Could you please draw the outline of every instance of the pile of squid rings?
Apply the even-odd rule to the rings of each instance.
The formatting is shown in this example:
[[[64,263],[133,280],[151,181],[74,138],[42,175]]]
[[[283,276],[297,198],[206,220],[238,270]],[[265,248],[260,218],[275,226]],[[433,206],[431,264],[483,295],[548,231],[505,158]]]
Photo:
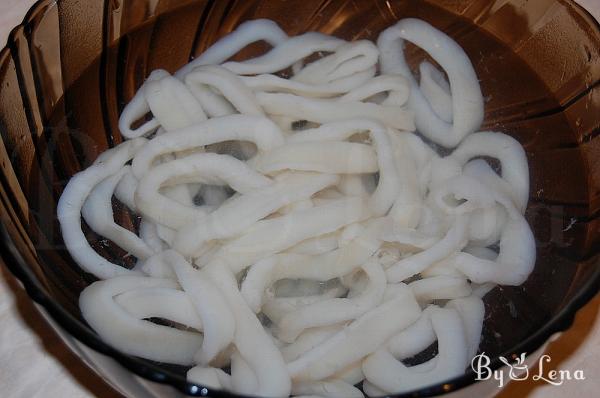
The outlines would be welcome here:
[[[102,153],[91,166],[71,177],[60,199],[57,212],[66,247],[80,267],[100,279],[82,291],[79,304],[84,318],[103,340],[126,353],[159,362],[188,366],[187,380],[205,386],[248,395],[277,396],[363,397],[410,391],[463,374],[479,347],[485,310],[482,297],[497,285],[519,285],[527,279],[535,263],[535,240],[523,214],[528,201],[529,179],[526,153],[516,140],[499,132],[477,132],[484,116],[484,100],[470,59],[456,42],[424,21],[405,18],[382,32],[376,43],[364,39],[351,42],[313,31],[289,38],[272,20],[246,21],[172,76],[162,69],[152,72],[120,116],[119,128],[126,141]],[[110,262],[93,249],[82,229],[82,218],[89,229],[118,245],[138,261],[132,269]],[[437,63],[421,62],[417,81],[406,61],[403,51],[406,41],[421,48]],[[136,232],[115,223],[113,196],[142,220]],[[229,59],[245,47],[261,40],[273,47],[262,55],[238,63]],[[437,343],[437,354],[423,363],[409,367],[403,362]]]

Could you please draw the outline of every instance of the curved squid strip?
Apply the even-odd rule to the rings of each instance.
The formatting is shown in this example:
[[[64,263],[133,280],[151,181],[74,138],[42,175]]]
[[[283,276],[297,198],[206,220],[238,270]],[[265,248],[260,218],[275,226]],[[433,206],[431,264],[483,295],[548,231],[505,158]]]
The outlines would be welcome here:
[[[505,194],[496,183],[499,178],[487,163],[476,163],[479,182],[486,185],[487,189],[494,195],[496,201],[506,209],[508,215],[500,237],[498,257],[493,261],[476,257],[468,253],[462,252],[456,254],[456,268],[463,273],[472,281],[479,284],[491,282],[506,285],[520,285],[525,281],[533,269],[536,257],[536,248],[534,236],[525,218],[521,215],[520,210],[515,207],[511,197]]]
[[[483,299],[483,297],[493,290],[497,285],[493,283],[486,283],[482,284],[472,284],[473,286],[473,296],[475,296]]]
[[[156,79],[160,79],[169,73],[163,71],[158,71],[158,73],[151,74],[142,85],[131,100],[127,103],[119,117],[118,126],[120,132],[122,136],[128,139],[132,139],[145,136],[155,131],[160,127],[160,123],[154,117],[149,120],[145,121],[139,126],[134,129],[132,127],[135,122],[140,120],[146,116],[150,111],[150,107],[146,99],[144,89],[144,85],[149,83]]]
[[[505,285],[517,286],[523,283],[532,271],[535,264],[535,241],[529,226],[524,218],[510,217],[507,222],[502,232],[499,245],[500,249],[497,259],[492,261],[479,258],[464,252],[456,253],[456,268],[474,282],[480,284],[490,282]]]
[[[154,70],[141,89],[152,114],[158,123],[167,131],[173,130],[184,127],[206,120],[206,115],[203,110],[201,103],[194,97],[186,85],[182,83],[179,79],[170,75],[165,70]]]
[[[499,240],[507,218],[507,214],[504,208],[500,205],[497,204],[491,207],[483,209],[478,209],[472,212],[470,217],[469,234],[469,245],[472,246],[486,247],[494,244],[499,241]]]
[[[349,198],[333,201],[328,204],[295,212],[276,218],[259,221],[245,234],[224,245],[215,256],[227,264],[235,274],[261,259],[287,249],[306,239],[335,231],[344,226],[366,219],[369,215],[365,201],[360,198]]]
[[[120,276],[105,280],[94,282],[81,292],[79,303],[83,317],[105,342],[125,353],[156,361],[182,365],[190,365],[194,363],[193,354],[199,350],[203,342],[202,335],[195,332],[185,331],[165,326],[158,325],[148,321],[137,319],[116,303],[114,297],[118,295],[134,289],[158,287],[176,289],[178,285],[172,280],[146,277],[130,276]]]
[[[88,196],[81,210],[83,218],[92,230],[103,237],[108,239],[115,243],[129,253],[142,260],[151,256],[154,252],[145,242],[132,232],[118,225],[114,220],[113,208],[111,201],[115,188],[127,171],[128,166],[124,166],[120,171],[104,180],[94,187]]]
[[[439,209],[426,200],[423,205],[419,222],[416,229],[421,235],[435,237],[439,240],[443,237],[449,228],[453,218],[445,214]],[[468,232],[468,226],[467,228],[467,234]]]
[[[198,315],[190,298],[185,292],[171,288],[163,287],[147,287],[126,291],[114,297],[115,302],[125,309],[129,313],[138,319],[157,318],[167,319],[192,328],[202,332],[203,327],[201,318]]]
[[[140,237],[156,254],[166,249],[167,247],[166,243],[162,240],[158,234],[157,228],[156,224],[151,221],[147,219],[142,219],[139,226],[139,231]]]
[[[472,157],[487,156],[498,159],[501,163],[502,171],[502,179],[506,181],[512,189],[511,199],[513,199],[517,208],[523,214],[527,205],[529,194],[529,177],[527,159],[524,149],[515,139],[505,134],[494,132],[479,132],[468,137],[450,156],[458,161],[461,165],[465,165]]]
[[[329,139],[344,140],[359,132],[365,131],[369,132],[377,157],[377,163],[379,174],[379,180],[376,188],[371,196],[369,205],[375,216],[384,216],[394,203],[401,190],[399,174],[392,151],[390,139],[387,134],[386,127],[373,121],[360,119],[351,119],[341,122],[329,123],[318,128],[304,131],[294,135],[287,141],[295,143],[320,142],[325,136]],[[345,163],[343,157],[338,158],[331,152],[336,143],[332,142],[325,146],[320,145],[314,148],[324,148],[330,153],[324,158],[344,164],[354,157],[345,158]],[[282,153],[278,162],[285,163]],[[278,149],[283,152],[290,144]],[[293,158],[294,152],[289,154]],[[300,151],[302,147],[295,150]],[[351,154],[346,156],[355,156]]]
[[[231,383],[232,381],[231,391],[238,393],[247,395],[255,393],[259,387],[257,378],[250,366],[236,350],[231,356]]]
[[[316,52],[330,52],[335,51],[341,46],[347,43],[344,40],[316,32],[309,32],[291,38],[277,45],[266,54],[241,62],[227,62],[222,65],[225,68],[238,75],[254,75],[268,73],[274,73],[285,69],[302,60],[306,57]]]
[[[486,247],[496,243],[500,240],[501,233],[508,217],[507,212],[502,204],[497,204],[493,207],[474,211],[471,215],[469,246],[477,246]],[[464,168],[464,174],[480,181],[487,181],[488,185],[492,183],[495,191],[499,192],[501,196],[514,198],[512,188],[507,182],[494,172],[486,161],[482,159],[475,159],[467,163]]]
[[[135,189],[137,188],[138,181],[133,174],[131,166],[125,166],[124,169],[126,170],[117,185],[114,191],[114,195],[119,201],[127,206],[130,210],[135,211],[137,210],[135,205],[134,198]]]
[[[464,278],[464,274],[457,270],[455,265],[456,261],[456,257],[454,253],[446,258],[438,262],[437,262],[420,273],[421,277],[426,278],[443,276],[448,277],[460,277]]]
[[[364,176],[358,175],[347,174],[341,176],[340,182],[337,186],[337,188],[343,195],[350,196],[367,196],[371,193],[367,188],[363,180]]]
[[[296,254],[313,255],[313,256],[322,254],[336,250],[339,246],[338,241],[338,237],[336,233],[331,233],[325,235],[307,239],[288,249],[288,253]]]
[[[388,75],[380,75],[372,78],[360,86],[354,88],[338,98],[338,102],[346,102],[363,101],[378,94],[384,93],[388,92],[388,100],[390,95],[394,94],[394,105],[401,106],[405,104],[409,96],[410,87],[408,81],[404,76],[397,74],[390,74]]]
[[[311,380],[321,380],[334,374],[373,352],[391,337],[417,320],[421,311],[409,288],[405,288],[394,298],[366,313],[330,338],[304,354],[297,359],[287,364],[288,370],[294,381]]]
[[[148,217],[154,221],[170,228],[176,229],[190,222],[201,219],[206,213],[205,209],[184,205],[161,194],[159,190],[164,186],[190,182],[199,182],[211,184],[218,183],[225,183],[238,192],[247,192],[253,189],[269,186],[272,181],[248,167],[245,163],[226,155],[219,155],[212,153],[200,153],[158,165],[152,169],[152,173],[145,174],[139,182],[135,195],[135,203],[141,214]]]
[[[253,394],[268,397],[280,397],[290,395],[291,381],[279,349],[275,346],[273,340],[265,331],[256,316],[246,304],[237,287],[237,282],[226,265],[222,263],[208,264],[206,271],[210,276],[215,285],[221,293],[234,314],[236,325],[234,339],[234,343],[239,353],[254,373],[258,382],[258,388]]]
[[[395,245],[391,245],[384,242],[381,247],[376,254],[377,257],[380,264],[386,269],[400,260],[403,256],[408,255],[402,249]]]
[[[423,351],[436,341],[436,335],[431,322],[431,314],[434,309],[439,307],[433,305],[428,305],[423,311],[417,321],[391,338],[386,345],[388,351],[397,359],[401,360],[412,357]]]
[[[417,167],[413,157],[412,151],[404,141],[403,136],[412,136],[412,133],[402,132],[387,131],[392,145],[393,156],[397,170],[398,181],[400,186],[398,194],[389,215],[394,220],[397,225],[409,228],[415,228],[418,224],[421,216],[423,196],[419,185]]]
[[[393,283],[399,282],[427,269],[429,266],[443,259],[449,255],[462,249],[467,243],[467,235],[468,217],[462,216],[458,216],[452,226],[448,231],[444,238],[428,249],[414,255],[401,260],[386,270],[388,282]]]
[[[362,362],[363,361],[359,360],[336,373],[327,379],[332,381],[336,380],[340,380],[352,385],[355,385],[361,382],[364,378],[364,374],[362,371]]]
[[[425,169],[428,164],[432,162],[432,160],[440,158],[440,157],[435,150],[423,141],[423,139],[416,134],[407,132],[402,132],[397,135],[403,145],[409,148],[409,152],[416,164],[417,170]]]
[[[86,200],[96,185],[108,177],[118,172],[135,154],[147,141],[143,137],[125,142],[105,152],[102,160],[96,162],[88,168],[76,174],[70,179],[59,200],[57,207],[57,217],[60,224],[63,238],[66,247],[72,257],[82,269],[101,279],[106,279],[121,275],[133,273],[132,271],[110,262],[95,252],[87,240],[81,228],[81,211]]]
[[[281,214],[282,215],[286,215],[291,213],[295,211],[305,210],[314,207],[314,205],[313,200],[309,199],[305,199],[307,200],[302,200],[283,207],[277,212]]]
[[[498,257],[498,253],[495,251],[486,247],[472,246],[468,246],[463,249],[463,251],[477,257],[488,260],[494,260]]]
[[[258,221],[282,207],[303,199],[308,199],[315,193],[338,182],[339,178],[335,175],[323,174],[306,174],[302,173],[286,175],[268,186],[262,187],[231,199],[206,216],[185,226],[178,231],[174,243],[174,248],[184,254],[195,253],[202,244],[208,240],[229,238],[238,235]]]
[[[137,262],[135,269],[140,270],[147,275],[157,278],[164,278],[175,279],[177,278],[173,269],[168,263],[163,260],[162,253],[164,252],[159,252],[153,256],[141,262]]]
[[[367,380],[379,388],[396,393],[402,393],[442,382],[462,374],[468,361],[466,355],[467,351],[465,333],[461,318],[454,309],[445,309],[437,308],[431,311],[431,321],[438,340],[439,353],[430,363],[419,365],[420,371],[407,367],[395,358],[385,349],[380,349],[365,359],[363,363],[363,371]]]
[[[383,301],[386,302],[395,298],[399,295],[400,295],[404,294],[405,290],[406,290],[408,285],[405,283],[401,282],[399,283],[388,283],[385,289]],[[414,293],[413,296],[414,298]]]
[[[382,232],[380,236],[380,239],[385,242],[390,242],[396,244],[406,251],[425,250],[430,248],[438,242],[440,238],[425,235],[415,229],[402,227],[397,223],[393,223],[393,225],[387,225]]]
[[[277,323],[289,312],[295,310],[304,306],[312,304],[332,298],[342,297],[347,293],[347,289],[340,286],[328,290],[321,294],[293,297],[276,297],[266,300],[262,308],[262,313],[268,317],[273,323]]]
[[[325,123],[352,118],[369,118],[396,129],[407,131],[414,131],[415,129],[411,112],[394,106],[385,106],[357,101],[339,102],[333,102],[326,99],[312,98],[306,98],[292,94],[280,93],[269,93],[261,92],[256,94],[256,98],[267,114],[271,115],[291,117],[296,120],[306,120],[319,123]]]
[[[452,123],[453,117],[453,106],[450,86],[443,74],[430,63],[425,61],[419,65],[420,83],[420,88],[423,95],[437,116],[444,121],[448,123]]]
[[[194,360],[201,365],[206,365],[212,360],[233,341],[236,328],[234,316],[225,302],[221,292],[215,287],[211,278],[207,276],[205,272],[194,269],[181,255],[171,249],[161,254],[161,258],[172,267],[180,284],[193,304],[202,320],[203,330],[203,341],[201,349],[194,354]]]
[[[351,75],[334,80],[318,84],[311,84],[283,78],[269,74],[262,74],[255,76],[240,76],[241,81],[247,86],[255,91],[290,93],[307,97],[327,98],[348,92],[360,86],[372,78],[375,72],[374,68],[370,68],[363,71],[357,72]]]
[[[157,233],[160,239],[164,241],[168,246],[172,246],[176,232],[177,231],[161,224],[156,224]],[[199,209],[209,212],[212,209],[208,206],[204,206]]]
[[[191,71],[198,66],[220,64],[230,58],[246,46],[255,42],[264,41],[274,46],[276,46],[288,40],[288,35],[273,21],[266,19],[257,19],[242,23],[232,32],[220,39],[203,52],[201,56],[193,60],[176,72],[175,76],[182,79]]]
[[[455,159],[449,156],[444,157],[436,157],[431,160],[431,166],[429,186],[431,188],[444,183],[448,186],[447,180],[454,178],[460,178],[462,175],[462,168],[459,162]]]
[[[194,96],[201,105],[208,116],[210,118],[222,117],[238,113],[235,106],[222,94],[216,90],[211,89],[208,85],[200,84],[196,85],[185,82],[190,86],[190,90]],[[231,86],[226,88],[231,90]],[[238,102],[241,99],[237,98]],[[200,68],[206,68],[205,66]]]
[[[323,342],[338,332],[343,328],[343,325],[333,325],[329,326],[319,327],[304,330],[293,343],[292,343],[281,348],[282,355],[286,363],[295,360],[300,356]]]
[[[487,260],[494,261],[498,258],[498,253],[488,248],[475,246],[467,246],[463,251],[476,257],[481,258]],[[497,285],[494,283],[485,283],[479,284],[475,283],[471,283],[472,288],[473,292],[472,295],[477,297],[482,298],[488,293],[494,289]],[[453,267],[456,272],[460,272],[454,267]]]
[[[270,174],[287,169],[291,170],[308,171],[335,174],[343,174],[372,173],[378,171],[378,162],[376,153],[370,146],[358,143],[340,142],[330,142],[325,146],[317,142],[302,142],[298,143],[289,143],[253,158],[250,163],[257,171],[266,174]]]
[[[433,265],[421,273],[421,276],[426,277],[438,276],[442,275],[449,276],[465,276],[457,269],[456,265],[458,258],[455,254],[451,255],[443,260]],[[466,246],[463,250],[463,252],[470,254],[476,257],[492,261],[496,259],[499,254],[494,251],[485,247],[473,246]],[[471,284],[474,295],[476,290],[481,289],[481,292],[486,289],[484,285]],[[495,283],[490,285],[495,286]]]
[[[471,288],[465,277],[462,277],[441,275],[439,276],[434,276],[418,280],[413,282],[408,285],[412,290],[418,302],[430,302],[434,300],[454,299],[469,296],[471,293]]]
[[[428,192],[431,180],[432,164],[436,159],[441,157],[419,137],[415,134],[407,132],[403,132],[402,134],[397,134],[398,140],[406,149],[410,154],[416,168],[416,177],[420,190],[420,196],[425,197]],[[395,133],[397,131],[391,130]]]
[[[132,165],[134,175],[139,179],[152,167],[153,162],[158,156],[174,152],[178,152],[207,145],[231,140],[248,141],[255,143],[259,151],[268,151],[284,143],[284,138],[280,129],[271,121],[265,117],[242,115],[232,115],[213,119],[159,136],[149,141],[134,159]]]
[[[334,187],[330,187],[319,192],[313,196],[312,200],[315,205],[326,204],[336,200],[342,199],[345,197]]]
[[[218,252],[223,245],[223,243],[214,241],[216,242],[208,242],[201,247],[201,251],[198,257],[194,258],[194,262],[197,266],[202,267],[206,264],[208,264]]]
[[[194,203],[193,198],[196,195],[192,192],[195,186],[197,187],[199,185],[196,183],[192,183],[188,184],[184,184],[165,186],[162,190],[162,192],[166,198],[173,200],[175,202],[184,206],[195,207]],[[209,211],[208,206],[203,206],[204,211]],[[134,203],[135,201],[135,191],[134,193]]]
[[[507,218],[507,213],[502,205],[497,204],[491,208],[476,211],[471,215],[472,219],[470,227],[470,246],[479,246],[486,247],[499,241],[501,233]],[[490,165],[484,159],[475,159],[467,163],[464,168],[464,174],[480,181],[488,181],[495,189],[502,196],[510,198],[514,198],[511,186],[497,174],[490,169]]]
[[[477,352],[480,344],[485,313],[485,307],[481,298],[473,295],[467,297],[450,300],[446,305],[445,308],[451,308],[456,310],[460,316],[462,320],[465,333],[467,346],[465,367],[469,365]]]
[[[493,196],[480,181],[475,178],[463,174],[449,179],[432,186],[429,194],[428,199],[438,209],[447,215],[466,215],[476,210],[493,208],[495,201]]]
[[[342,322],[355,319],[370,310],[376,307],[382,300],[386,282],[385,274],[381,266],[376,261],[370,261],[361,267],[368,277],[369,282],[363,292],[358,296],[351,298],[334,298],[303,307],[295,311],[290,312],[283,317],[278,324],[279,333],[278,338],[283,341],[289,343],[294,341],[302,331],[308,328],[331,325]]]
[[[436,143],[448,147],[454,147],[469,134],[474,132],[481,124],[483,120],[484,108],[483,99],[478,80],[472,65],[467,55],[457,43],[444,33],[425,22],[417,19],[406,18],[381,33],[377,42],[380,52],[380,67],[383,74],[400,73],[410,80],[411,88],[408,103],[408,108],[414,111],[417,130]],[[442,67],[448,76],[452,97],[452,107],[453,123],[450,124],[437,115],[423,94],[406,61],[403,53],[404,39],[422,48]]]
[[[376,252],[380,245],[376,237],[381,224],[373,221],[364,232],[354,239],[352,243],[329,252],[314,256],[297,254],[279,254],[256,263],[250,268],[242,285],[241,291],[249,305],[256,313],[260,310],[264,292],[276,281],[284,279],[304,279],[320,281],[324,282],[348,274],[365,263]]]
[[[372,42],[365,40],[362,40],[344,44],[338,47],[333,54],[321,58],[307,65],[295,74],[290,80],[310,84],[321,84],[352,76],[357,73],[371,69],[371,76],[375,75],[375,66],[378,60],[379,52],[377,48]]]
[[[263,111],[257,104],[256,98],[252,92],[242,81],[239,77],[228,70],[219,66],[208,65],[199,67],[187,74],[185,78],[185,83],[204,108],[208,110],[215,94],[212,90],[215,89],[222,94],[225,99],[241,114],[260,116],[264,115]],[[220,117],[223,112],[217,113]]]

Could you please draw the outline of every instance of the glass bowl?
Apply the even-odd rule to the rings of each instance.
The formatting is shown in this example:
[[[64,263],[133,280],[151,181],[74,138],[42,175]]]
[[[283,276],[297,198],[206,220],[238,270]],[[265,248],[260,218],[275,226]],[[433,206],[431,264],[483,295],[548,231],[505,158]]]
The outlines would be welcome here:
[[[233,396],[186,382],[183,367],[164,365],[126,355],[105,344],[83,321],[77,304],[80,291],[95,279],[75,264],[64,247],[56,217],[56,202],[70,176],[89,165],[101,151],[122,141],[117,126],[118,115],[151,70],[161,68],[173,72],[243,21],[262,17],[275,20],[290,36],[313,29],[347,39],[374,38],[386,27],[403,17],[420,17],[452,36],[467,51],[479,76],[487,105],[483,130],[499,130],[514,136],[526,148],[531,174],[530,204],[526,214],[536,236],[538,260],[533,274],[521,287],[498,287],[485,297],[486,317],[480,350],[492,356],[492,369],[500,367],[499,354],[507,357],[539,351],[553,335],[569,327],[577,310],[597,293],[600,281],[600,65],[600,29],[595,20],[573,2],[553,0],[532,1],[386,0],[290,0],[286,1],[226,0],[41,0],[29,11],[23,23],[14,29],[0,57],[0,168],[1,254],[7,266],[21,280],[29,294],[68,341],[74,337],[86,346],[74,346],[86,361],[125,394],[135,395],[111,369],[125,368],[141,378],[166,384],[189,395]],[[464,376],[408,394],[417,397],[453,392],[474,384],[475,374],[469,370]],[[99,252],[115,261],[124,261],[118,248],[89,232],[87,236]],[[240,60],[265,49],[255,44],[237,56]],[[135,228],[137,221],[118,211],[119,223]],[[423,54],[409,47],[408,60],[414,64]]]

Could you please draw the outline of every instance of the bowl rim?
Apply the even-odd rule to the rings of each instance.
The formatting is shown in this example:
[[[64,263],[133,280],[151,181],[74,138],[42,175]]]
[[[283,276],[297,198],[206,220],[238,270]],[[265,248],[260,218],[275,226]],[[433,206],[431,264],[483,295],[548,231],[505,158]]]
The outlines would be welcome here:
[[[29,267],[26,261],[16,247],[3,222],[0,222],[0,256],[8,270],[20,281],[30,298],[37,304],[37,308],[46,312],[57,324],[80,342],[100,353],[111,357],[128,370],[139,376],[151,381],[172,386],[184,394],[191,396],[209,396],[217,398],[252,398],[252,396],[231,393],[187,381],[182,376],[161,368],[156,364],[144,359],[123,353],[106,343],[88,326],[72,315],[52,298]],[[600,266],[597,266],[592,275],[565,305],[548,321],[534,333],[515,346],[499,355],[492,358],[489,366],[492,371],[505,366],[498,357],[517,358],[521,353],[532,354],[549,342],[555,334],[559,334],[570,328],[578,311],[595,297],[600,289]],[[477,382],[476,373],[470,368],[465,374],[443,382],[405,393],[386,395],[395,398],[416,398],[438,396],[454,392]],[[28,10],[21,23],[13,28],[8,36],[6,45],[0,52],[0,60],[16,51],[15,36],[19,29],[29,27],[32,17],[49,4],[50,0],[37,0]],[[600,33],[600,22],[579,4],[571,0],[557,0],[577,11],[586,22]],[[50,6],[55,7],[61,0],[54,0]],[[595,85],[589,87],[583,94],[593,89]]]

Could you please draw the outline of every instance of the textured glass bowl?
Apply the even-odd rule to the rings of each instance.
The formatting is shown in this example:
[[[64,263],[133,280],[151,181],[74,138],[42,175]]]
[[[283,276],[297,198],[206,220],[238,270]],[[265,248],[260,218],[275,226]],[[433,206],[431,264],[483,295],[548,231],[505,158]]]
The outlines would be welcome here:
[[[376,38],[379,32],[402,17],[421,17],[454,37],[470,56],[481,82],[486,102],[486,116],[483,129],[494,129],[509,133],[521,142],[527,152],[531,175],[530,204],[526,214],[536,236],[538,259],[534,272],[523,286],[497,288],[485,297],[486,315],[481,350],[493,356],[535,352],[554,334],[569,327],[576,311],[597,293],[600,279],[600,102],[600,29],[592,17],[572,2],[551,0],[498,2],[467,0],[410,1],[332,0],[264,1],[252,0],[47,0],[38,2],[9,37],[8,47],[0,53],[0,223],[2,257],[9,268],[24,284],[31,297],[44,308],[61,327],[92,348],[110,356],[139,376],[171,385],[194,396],[207,392],[185,381],[184,368],[159,364],[126,355],[106,345],[83,321],[77,305],[78,293],[95,278],[81,271],[64,248],[55,213],[57,199],[70,176],[89,165],[99,153],[123,140],[116,127],[119,113],[152,69],[163,68],[172,72],[246,19],[273,18],[291,35],[314,29],[348,39]],[[459,378],[415,392],[412,397],[451,392],[474,382],[473,372]],[[96,249],[114,261],[128,262],[119,249],[89,232],[88,236]],[[243,59],[264,50],[259,44],[245,50],[236,58]],[[136,220],[118,211],[119,223],[135,228]],[[409,58],[414,64],[423,54],[408,47]],[[230,396],[211,390],[210,395]],[[492,367],[501,366],[494,358]]]

